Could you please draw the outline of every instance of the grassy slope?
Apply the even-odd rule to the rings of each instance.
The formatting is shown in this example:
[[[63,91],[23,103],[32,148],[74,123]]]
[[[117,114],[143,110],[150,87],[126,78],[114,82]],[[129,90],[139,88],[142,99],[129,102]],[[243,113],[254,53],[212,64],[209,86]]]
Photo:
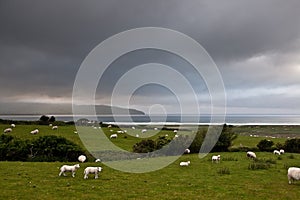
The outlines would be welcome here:
[[[63,163],[56,162],[48,163],[0,162],[0,195],[1,199],[77,199],[81,198],[88,199],[183,199],[297,199],[300,195],[300,182],[293,185],[288,185],[286,174],[286,166],[296,166],[300,167],[300,155],[294,154],[295,159],[290,159],[289,154],[281,155],[282,160],[277,160],[277,157],[271,153],[261,152],[256,153],[259,158],[271,158],[277,161],[268,170],[249,170],[248,166],[251,161],[246,158],[243,152],[236,153],[220,153],[223,161],[219,164],[212,164],[210,160],[211,154],[200,160],[197,155],[184,155],[175,162],[164,169],[144,174],[134,174],[117,171],[98,163],[83,163],[77,173],[75,178],[69,177],[58,177],[59,168]],[[58,131],[52,131],[48,126],[37,126],[40,130],[40,135],[45,135],[54,134],[61,135],[81,145],[80,139],[74,132],[74,126],[61,126]],[[87,166],[96,166],[101,165],[104,169],[98,180],[91,179],[83,180],[83,169]],[[30,135],[29,131],[37,127],[33,126],[17,126],[11,134],[16,135],[20,138],[26,138],[39,137]],[[242,134],[235,143],[237,145],[241,143],[246,146],[256,144],[261,138],[247,137],[246,134]],[[127,144],[121,144],[125,141],[133,143],[141,139],[119,137],[115,142],[127,149],[131,146]],[[191,160],[191,165],[186,168],[179,167],[179,161]],[[229,169],[230,174],[218,174],[219,170],[225,167]],[[239,128],[238,132],[248,133],[246,126],[245,129]],[[161,132],[162,135],[167,134],[172,136],[172,132]],[[0,130],[8,126],[0,125]],[[266,133],[267,129],[265,127],[262,135]],[[227,160],[238,160],[236,161],[225,161]],[[269,132],[274,132],[271,128]],[[251,131],[257,131],[252,128]],[[283,141],[286,139],[278,139]]]

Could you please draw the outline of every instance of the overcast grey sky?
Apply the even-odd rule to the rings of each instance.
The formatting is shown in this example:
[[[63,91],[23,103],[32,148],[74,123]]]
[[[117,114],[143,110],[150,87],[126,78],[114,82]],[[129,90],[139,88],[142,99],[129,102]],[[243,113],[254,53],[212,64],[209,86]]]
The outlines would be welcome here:
[[[259,0],[255,1],[237,0],[220,1],[216,0],[150,0],[111,0],[85,1],[73,0],[31,1],[0,0],[0,83],[1,87],[0,114],[7,105],[27,103],[71,103],[73,86],[76,74],[82,62],[91,50],[101,42],[113,35],[126,30],[141,27],[162,27],[179,31],[193,38],[205,48],[217,65],[220,71],[226,88],[228,113],[251,114],[300,114],[300,11],[300,0]],[[153,50],[146,50],[123,56],[114,62],[104,78],[100,82],[97,97],[97,104],[109,104],[111,92],[114,84],[122,74],[135,65],[151,62],[157,62],[169,65],[179,70],[188,67],[188,63],[171,54]],[[145,86],[139,90],[132,96],[131,107],[141,109],[147,113],[152,104],[161,104],[166,106],[168,111],[177,111],[178,102],[173,94],[165,88],[154,86]],[[200,81],[201,85],[194,85],[201,100],[201,106],[209,105],[209,97],[204,83]],[[191,83],[194,83],[193,71],[181,70],[186,77],[191,77]]]

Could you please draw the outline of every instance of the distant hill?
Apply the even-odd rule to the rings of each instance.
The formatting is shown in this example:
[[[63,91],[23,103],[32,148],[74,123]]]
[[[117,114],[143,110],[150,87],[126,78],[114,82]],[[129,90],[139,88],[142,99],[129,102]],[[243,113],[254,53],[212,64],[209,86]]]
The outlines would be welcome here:
[[[41,115],[46,113],[51,114],[72,114],[72,105],[70,104],[56,104],[34,103],[1,103],[0,106],[0,115],[35,115]],[[105,105],[96,105],[95,108],[97,114],[100,115],[111,115],[113,110],[115,115],[124,115],[130,113],[128,114],[135,115],[145,115],[145,113],[141,111],[134,109],[130,109],[118,107],[113,107]],[[92,109],[93,107],[94,106],[81,105],[77,107],[79,111],[78,115],[79,114],[86,114],[85,110]]]

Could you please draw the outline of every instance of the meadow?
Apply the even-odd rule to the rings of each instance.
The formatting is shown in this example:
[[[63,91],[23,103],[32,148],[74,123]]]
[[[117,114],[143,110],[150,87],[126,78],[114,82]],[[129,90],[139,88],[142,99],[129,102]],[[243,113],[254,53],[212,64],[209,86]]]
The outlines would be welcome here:
[[[300,166],[300,155],[288,153],[278,156],[268,152],[257,152],[257,157],[264,163],[268,162],[268,167],[264,169],[249,169],[255,162],[247,158],[245,152],[222,152],[218,153],[211,153],[199,160],[198,154],[187,154],[182,156],[172,164],[160,170],[147,173],[127,173],[115,170],[101,163],[95,163],[93,158],[89,157],[87,162],[83,163],[73,179],[69,173],[66,177],[58,177],[60,165],[74,163],[46,162],[0,162],[0,184],[1,188],[0,195],[1,199],[257,199],[297,199],[300,195],[300,181],[289,186],[286,174],[289,166]],[[274,127],[235,127],[234,131],[239,134],[233,145],[237,146],[241,145],[253,147],[261,140],[273,133],[276,138],[268,138],[276,142],[283,142],[292,134],[297,134],[299,127],[288,127],[289,133],[284,132],[288,128],[282,127],[276,127],[278,131],[271,129]],[[82,146],[82,143],[78,135],[74,133],[75,126],[60,126],[58,130],[53,131],[48,126],[24,125],[19,125],[10,134],[26,139],[43,135],[58,135],[63,136]],[[83,169],[88,166],[100,166],[104,168],[98,179],[94,179],[92,174],[88,180],[83,180]],[[140,140],[134,137],[129,136],[125,137],[119,137],[114,141],[124,149],[131,150],[130,146]],[[221,163],[211,163],[211,156],[221,154]],[[178,162],[191,160],[191,165],[187,167],[180,167]],[[37,128],[41,129],[39,135],[30,135],[29,131]],[[162,135],[168,134],[171,138],[174,132],[168,130],[158,133]],[[0,131],[8,126],[0,125]],[[255,132],[258,137],[251,136]],[[122,166],[123,161],[118,161]]]

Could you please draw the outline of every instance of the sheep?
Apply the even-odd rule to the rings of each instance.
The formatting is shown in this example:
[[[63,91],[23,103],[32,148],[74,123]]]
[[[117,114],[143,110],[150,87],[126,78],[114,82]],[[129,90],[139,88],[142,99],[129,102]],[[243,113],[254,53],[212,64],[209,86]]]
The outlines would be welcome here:
[[[95,162],[101,162],[101,159],[96,159]]]
[[[147,132],[147,129],[142,129],[141,132],[143,133]]]
[[[139,138],[139,134],[136,134],[136,137]]]
[[[11,128],[15,128],[17,126],[15,124],[11,124]]]
[[[176,134],[176,135],[173,136],[176,138],[180,137]]]
[[[49,127],[52,127],[54,125],[50,124],[49,123]]]
[[[86,158],[86,156],[85,155],[81,155],[78,157],[78,161],[83,162],[81,163],[85,162]]]
[[[280,151],[276,150],[275,150],[272,152],[276,155],[280,155],[281,154]]]
[[[39,131],[40,130],[36,129],[30,132],[30,133],[34,135],[39,133]]]
[[[216,155],[218,156],[212,156],[212,162],[214,162],[218,163],[220,160],[220,155]]]
[[[189,154],[190,152],[190,150],[189,149],[185,149],[184,152],[185,154]]]
[[[189,166],[190,162],[191,161],[186,161],[188,162],[180,162],[180,164],[178,165],[183,166]]]
[[[287,173],[289,184],[292,184],[294,180],[300,180],[300,168],[294,167],[290,167],[288,170],[288,175]]]
[[[135,130],[135,128],[136,127],[132,126],[132,129]]]
[[[172,131],[175,133],[176,133],[179,131],[177,130]]]
[[[57,130],[58,128],[58,126],[54,126],[53,125],[52,130]]]
[[[254,152],[248,151],[247,153],[247,157],[255,159],[256,158],[256,154]]]
[[[126,133],[122,130],[118,130],[120,131],[117,131],[117,133]]]
[[[281,148],[279,152],[281,153],[279,154],[284,154],[286,152],[282,149]]]
[[[59,177],[60,176],[63,174],[65,176],[66,176],[65,172],[72,172],[72,177],[75,177],[75,173],[78,168],[80,168],[80,165],[78,164],[76,164],[72,166],[68,165],[63,165],[60,169]]]
[[[12,128],[6,128],[4,131],[4,133],[7,133],[12,132]]]
[[[114,134],[110,135],[111,140],[113,138],[117,138],[119,136],[117,134]]]
[[[102,171],[102,167],[86,167],[84,171],[84,179],[88,179],[88,174],[93,173],[91,174],[95,174],[95,179],[99,178],[98,177],[98,172],[101,172]]]

